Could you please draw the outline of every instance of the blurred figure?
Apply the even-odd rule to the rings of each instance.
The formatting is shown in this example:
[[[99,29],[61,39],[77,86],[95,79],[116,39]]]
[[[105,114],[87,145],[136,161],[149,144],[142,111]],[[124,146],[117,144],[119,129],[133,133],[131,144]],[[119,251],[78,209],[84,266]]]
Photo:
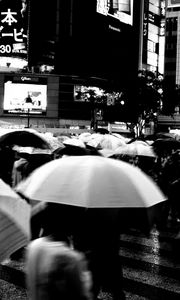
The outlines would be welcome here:
[[[30,299],[35,300],[92,300],[91,289],[92,281],[90,272],[88,271],[85,256],[81,253],[75,250],[70,247],[70,234],[68,224],[66,227],[67,219],[66,217],[66,223],[64,223],[65,218],[61,219],[61,215],[57,218],[58,214],[61,210],[61,206],[57,204],[48,204],[49,206],[44,216],[44,223],[42,224],[44,229],[44,236],[32,241],[27,248],[26,261],[26,271],[27,287]],[[64,211],[62,207],[62,217],[64,213]]]
[[[14,160],[15,154],[13,150],[9,146],[1,145],[0,148],[0,178],[5,182],[10,185],[11,185],[12,181],[12,171]]]
[[[22,152],[26,150],[22,150],[19,152],[20,151],[16,151],[15,158],[12,170],[12,186],[15,187],[18,183],[24,179],[37,168],[53,159],[52,158],[52,156],[48,154],[30,154],[27,152]]]
[[[48,162],[52,159],[52,155],[38,154],[32,154],[32,155],[25,152],[17,152],[12,171],[12,186],[13,188],[21,181],[27,177],[32,172],[37,168],[44,164]],[[40,204],[40,208],[39,205],[34,211],[32,208],[31,225],[31,235],[32,239],[40,237],[39,236],[41,228],[40,224],[41,220],[40,216],[41,216],[41,210],[43,210],[43,205]],[[18,260],[22,258],[24,252],[24,248],[21,248],[15,252],[11,255],[11,259],[16,260]],[[38,202],[36,201],[30,200],[26,198],[22,195],[20,195],[22,198],[33,206]],[[39,212],[40,215],[38,215]]]
[[[104,209],[99,209],[91,209],[87,210],[84,214],[84,220],[83,217],[80,224],[79,222],[79,229],[76,225],[76,230],[73,234],[74,247],[80,251],[84,252],[86,256],[88,263],[88,267],[92,274],[93,288],[92,287],[94,298],[95,300],[98,299],[98,296],[101,290],[111,293],[113,300],[121,300],[125,299],[125,295],[123,289],[123,278],[121,260],[119,253],[120,247],[120,233],[119,214],[116,208],[112,214],[112,210]]]
[[[149,176],[150,176],[156,183],[158,179],[158,175],[156,171],[156,159],[155,157],[139,156],[139,160],[137,166],[144,172]]]
[[[169,201],[169,207],[170,205],[169,212],[169,218],[174,222],[176,222],[180,217],[180,205],[178,196],[180,192],[180,150],[176,150],[171,156],[167,158],[166,162],[162,168],[161,175],[161,180],[160,184],[163,191],[168,197]]]
[[[12,186],[13,188],[21,181],[27,177],[27,169],[29,162],[28,158],[28,154],[24,153],[16,153],[16,155],[12,170]]]
[[[91,283],[90,273],[88,272],[84,255],[72,249],[63,241],[56,240],[52,237],[43,237],[31,242],[27,250],[27,262],[26,266],[27,282],[27,287],[30,300],[73,300],[90,300],[92,299],[90,291]]]
[[[61,236],[54,240],[64,240],[69,244],[73,242],[74,249],[85,255],[88,265],[88,269],[92,275],[92,290],[93,300],[97,300],[101,289],[110,292],[113,296],[112,300],[121,300],[126,299],[123,290],[123,281],[121,259],[119,255],[120,243],[120,230],[121,226],[118,221],[123,219],[119,215],[118,210],[115,209],[112,214],[112,210],[100,209],[86,209],[78,207],[53,203],[46,203],[39,214],[36,214],[36,218],[38,216],[39,227],[41,227],[41,236],[46,237],[53,235]]]

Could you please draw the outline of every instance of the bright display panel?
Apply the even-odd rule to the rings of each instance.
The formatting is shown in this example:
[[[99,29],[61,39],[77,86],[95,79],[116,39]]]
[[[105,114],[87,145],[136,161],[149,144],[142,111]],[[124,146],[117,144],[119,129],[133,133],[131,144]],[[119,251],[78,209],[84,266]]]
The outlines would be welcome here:
[[[27,113],[27,112],[31,114],[44,114],[46,113],[47,103],[47,85],[43,84],[37,84],[19,83],[15,83],[10,80],[9,80],[5,82],[4,87],[4,113]]]
[[[104,15],[113,17],[124,23],[131,25],[133,25],[133,0],[97,0],[97,12]]]

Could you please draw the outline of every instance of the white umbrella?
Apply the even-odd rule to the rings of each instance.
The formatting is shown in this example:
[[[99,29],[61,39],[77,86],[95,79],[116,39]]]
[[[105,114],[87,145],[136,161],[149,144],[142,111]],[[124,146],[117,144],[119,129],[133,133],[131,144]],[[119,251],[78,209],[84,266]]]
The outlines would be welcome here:
[[[123,140],[126,144],[127,143],[132,139],[130,138],[124,137],[124,136],[118,133],[113,132],[113,133],[110,134],[112,135]]]
[[[164,202],[166,199],[161,191],[151,178],[146,175],[139,169],[125,162],[99,156],[69,156],[52,161],[35,170],[25,181],[20,183],[15,189],[30,199],[64,204],[78,207],[93,208],[142,208],[146,210],[156,205],[156,204]],[[150,209],[148,215],[149,221],[152,225],[155,216],[154,212]]]
[[[114,150],[103,148],[105,149],[101,149],[97,151],[104,157],[110,157],[114,155]]]
[[[14,252],[20,248],[26,246],[30,238],[30,218],[31,208],[29,204],[25,200],[21,199],[19,195],[8,185],[0,179],[0,261],[1,261],[7,258]]]
[[[52,154],[52,150],[48,149],[44,149],[31,147],[23,147],[15,145],[14,147],[13,145],[13,150],[17,151],[19,153],[35,154],[43,154],[50,155]]]
[[[87,143],[91,138],[91,133],[89,132],[84,132],[80,134],[79,134],[78,138],[84,142],[85,143]]]
[[[30,199],[68,204],[85,207],[148,207],[165,200],[165,197],[160,190],[148,176],[137,168],[127,163],[99,156],[75,156],[73,157],[66,157],[51,161],[42,166],[34,171],[26,180],[22,182],[16,187],[16,191],[20,192]]]
[[[129,144],[135,145],[139,145],[148,146],[149,144],[145,141],[139,140],[137,140]]]
[[[93,136],[92,134],[92,138],[88,141],[87,145],[98,148],[114,150],[123,145],[126,145],[126,142],[124,140],[117,137],[113,135],[109,134],[98,134],[97,136]]]
[[[156,157],[156,155],[154,151],[152,146],[148,145],[144,145],[137,143],[133,143],[131,144],[127,144],[124,146],[118,147],[114,152],[114,154],[121,155],[138,156],[155,157]]]
[[[67,139],[62,143],[66,146],[67,145],[76,146],[84,148],[86,147],[83,141],[77,138],[71,138]]]
[[[45,132],[47,133],[43,133],[42,135],[45,140],[50,144],[52,151],[53,151],[61,147],[62,148],[64,148],[64,146],[62,142],[56,137],[55,137],[49,132]]]

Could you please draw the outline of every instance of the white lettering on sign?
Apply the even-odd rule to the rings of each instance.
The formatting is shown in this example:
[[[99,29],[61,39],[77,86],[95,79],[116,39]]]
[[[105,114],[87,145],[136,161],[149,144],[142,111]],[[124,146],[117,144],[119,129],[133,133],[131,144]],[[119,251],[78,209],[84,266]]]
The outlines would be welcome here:
[[[18,9],[14,8],[7,7],[1,10],[0,11],[0,54],[9,54],[9,53],[27,55],[27,37],[28,39],[27,32],[27,28],[24,24],[28,22],[26,19],[26,15],[24,15],[24,11],[25,12],[27,8],[27,4],[26,0],[22,0],[22,10],[20,6],[21,11],[18,7],[16,8]],[[19,46],[15,46],[15,45],[19,45]],[[23,43],[23,47],[21,46]]]
[[[13,16],[13,15],[17,15],[17,13],[15,12],[11,12],[11,9],[8,9],[7,12],[1,12],[1,15],[6,15],[6,17],[0,21],[3,23],[8,23],[9,27],[10,25],[11,27],[12,23],[17,23],[17,21]]]
[[[7,44],[8,45],[0,45],[0,53],[4,54],[7,53],[11,53],[11,46]]]
[[[23,81],[26,80],[31,81],[31,78],[27,77],[21,77],[22,82]]]
[[[121,32],[121,29],[119,28],[114,27],[111,25],[109,25],[109,28],[115,31],[120,32]]]
[[[18,42],[23,42],[23,38],[27,38],[27,35],[23,34],[23,33],[22,31],[18,32],[17,33],[17,29],[14,28],[13,32],[11,33],[2,33],[2,37],[9,37],[7,36],[12,37],[14,37],[14,40]]]
[[[25,44],[23,43],[16,43],[18,44],[13,44],[13,48],[14,52],[16,50],[22,49],[25,49]]]

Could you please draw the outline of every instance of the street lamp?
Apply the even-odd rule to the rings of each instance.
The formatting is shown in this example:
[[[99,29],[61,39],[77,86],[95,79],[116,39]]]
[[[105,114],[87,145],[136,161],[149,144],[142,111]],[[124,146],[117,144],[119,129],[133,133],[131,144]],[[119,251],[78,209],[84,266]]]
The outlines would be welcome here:
[[[27,99],[26,97],[25,100],[25,106],[27,110],[27,115],[28,119],[27,128],[30,128],[30,111],[32,107],[33,101],[32,103],[32,99],[28,93]]]

